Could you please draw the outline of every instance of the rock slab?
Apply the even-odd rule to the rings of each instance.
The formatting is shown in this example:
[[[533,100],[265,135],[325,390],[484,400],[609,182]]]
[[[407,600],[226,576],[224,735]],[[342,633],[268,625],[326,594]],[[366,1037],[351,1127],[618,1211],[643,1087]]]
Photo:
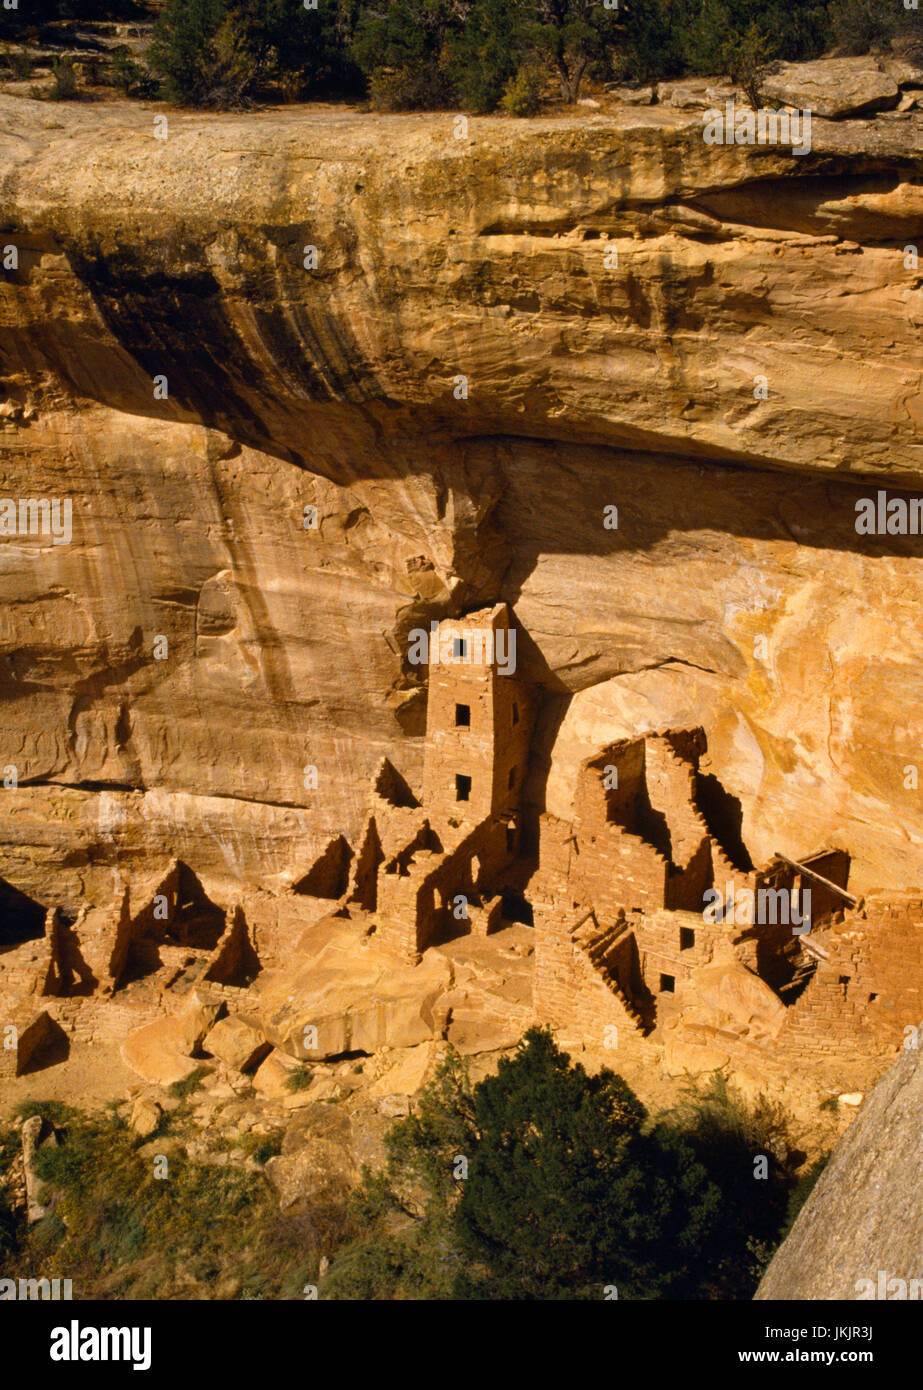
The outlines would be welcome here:
[[[911,1279],[923,1280],[923,1204],[919,1201],[920,1117],[923,1106],[923,1071],[918,1050],[906,1050],[871,1092],[853,1124],[842,1136],[829,1163],[787,1237],[773,1259],[754,1297],[758,1300],[851,1300],[900,1297],[902,1280],[905,1298]]]

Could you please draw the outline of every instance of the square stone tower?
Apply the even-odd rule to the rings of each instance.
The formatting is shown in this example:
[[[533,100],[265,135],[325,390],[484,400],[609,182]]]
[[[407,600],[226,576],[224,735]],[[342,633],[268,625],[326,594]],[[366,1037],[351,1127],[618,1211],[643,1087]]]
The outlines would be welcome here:
[[[460,827],[469,830],[490,819],[508,819],[518,840],[518,815],[529,750],[532,712],[527,686],[517,676],[517,632],[505,603],[455,619],[446,619],[432,626],[430,636],[427,723],[424,763],[423,805],[435,829]]]

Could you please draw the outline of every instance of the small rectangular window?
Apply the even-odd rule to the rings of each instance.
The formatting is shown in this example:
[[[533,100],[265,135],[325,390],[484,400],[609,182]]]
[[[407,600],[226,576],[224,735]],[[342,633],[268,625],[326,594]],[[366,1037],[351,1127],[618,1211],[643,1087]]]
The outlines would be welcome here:
[[[469,801],[472,784],[472,777],[462,774],[457,774],[455,778],[456,796],[456,801]]]
[[[660,979],[660,989],[662,993],[673,993],[675,989],[675,977],[667,974],[661,974]]]
[[[680,950],[692,949],[695,945],[695,930],[687,927],[680,927]]]
[[[463,660],[467,658],[467,639],[454,638],[453,653],[455,658]]]
[[[455,707],[455,721],[456,727],[470,727],[470,705],[457,703]]]

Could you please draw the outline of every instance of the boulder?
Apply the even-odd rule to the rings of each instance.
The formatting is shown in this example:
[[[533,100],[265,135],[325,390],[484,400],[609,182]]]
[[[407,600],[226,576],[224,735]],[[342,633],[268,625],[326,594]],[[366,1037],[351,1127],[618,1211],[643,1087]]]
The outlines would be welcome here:
[[[263,1171],[278,1195],[280,1209],[284,1210],[301,1201],[317,1197],[340,1197],[345,1195],[360,1177],[351,1144],[351,1128],[348,1116],[340,1108],[318,1104],[309,1108],[286,1134],[282,1154],[267,1161]]]
[[[268,1099],[283,1099],[292,1094],[286,1084],[289,1077],[301,1069],[298,1061],[275,1048],[257,1068],[252,1081],[254,1089],[262,1094]]]
[[[450,964],[437,952],[429,952],[419,965],[409,965],[366,939],[362,926],[345,919],[328,918],[319,924],[299,942],[296,968],[267,972],[257,982],[260,998],[258,1016],[265,1038],[294,1057],[318,1060],[348,1052],[375,1052],[384,1046],[410,1047],[428,1040],[434,1036],[434,1005],[451,981]],[[312,1026],[317,1031],[313,1047],[305,1044],[314,1036],[305,1031]]]
[[[400,1052],[389,1058],[389,1064],[379,1077],[372,1082],[368,1089],[369,1099],[378,1099],[396,1094],[415,1095],[425,1083],[435,1063],[439,1044],[429,1043]]]
[[[22,1153],[27,1203],[27,1218],[30,1224],[41,1220],[51,1208],[39,1202],[39,1193],[43,1185],[36,1171],[36,1153],[43,1144],[58,1144],[57,1136],[52,1126],[39,1115],[28,1118],[22,1125],[21,1136]]]
[[[130,1034],[121,1047],[121,1055],[126,1064],[146,1080],[161,1085],[169,1085],[184,1079],[197,1069],[191,1055],[200,1050],[202,1043],[224,1005],[210,1003],[194,993],[183,1009],[174,1015],[155,1020]]]
[[[919,1199],[920,1145],[920,1116],[923,1111],[923,1066],[919,1049],[905,1049],[867,1097],[859,1113],[840,1138],[827,1165],[786,1238],[774,1256],[754,1297],[759,1300],[843,1300],[908,1298],[910,1280],[923,1280],[923,1204]]]
[[[896,106],[899,99],[899,87],[893,76],[879,68],[874,57],[857,57],[781,65],[778,72],[764,79],[762,86],[762,98],[800,109],[808,109],[815,116],[833,119],[870,113]]]
[[[659,103],[679,109],[704,108],[714,104],[707,92],[712,83],[706,79],[691,78],[678,82],[662,82],[658,84],[657,95]]]
[[[129,1127],[140,1137],[147,1139],[155,1132],[159,1125],[163,1116],[163,1111],[160,1105],[150,1097],[139,1096],[133,1104],[129,1120]]]
[[[216,1022],[206,1035],[202,1043],[203,1050],[239,1072],[248,1072],[256,1069],[272,1050],[272,1044],[267,1042],[258,1028],[241,1017],[229,1016]]]
[[[168,1086],[185,1079],[197,1069],[195,1061],[168,1044],[157,1030],[157,1024],[152,1024],[138,1030],[127,1038],[120,1049],[122,1060],[140,1076],[152,1083],[163,1086]]]
[[[378,1111],[388,1119],[404,1118],[411,1113],[412,1103],[409,1095],[393,1094],[382,1097],[378,1103]]]
[[[200,1051],[204,1038],[224,1010],[224,1006],[221,1002],[216,1003],[203,998],[197,991],[193,991],[186,1006],[170,1019],[174,1025],[178,1046],[182,1051],[194,1054]]]
[[[786,1013],[785,1005],[766,983],[737,961],[725,961],[696,969],[682,991],[680,998],[684,1018],[693,1014],[703,1022],[710,1021],[717,1027],[727,1027],[753,1037],[776,1036],[784,1021]]]
[[[727,1051],[709,1041],[690,1041],[682,1030],[675,1028],[666,1031],[664,1042],[663,1066],[666,1073],[671,1076],[710,1074],[718,1070],[722,1070],[729,1064],[729,1055]]]
[[[900,88],[916,88],[923,87],[923,64],[907,56],[899,55],[892,55],[884,58],[883,63],[884,69]]]
[[[653,86],[646,86],[637,88],[617,85],[610,85],[607,89],[607,94],[613,99],[623,104],[632,105],[650,105],[654,99],[655,94]]]

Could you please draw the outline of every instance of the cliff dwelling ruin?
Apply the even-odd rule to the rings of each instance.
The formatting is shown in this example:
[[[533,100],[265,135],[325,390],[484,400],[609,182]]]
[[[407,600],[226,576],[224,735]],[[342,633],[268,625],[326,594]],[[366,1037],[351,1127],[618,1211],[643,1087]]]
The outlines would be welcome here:
[[[849,890],[850,853],[844,848],[791,844],[762,866],[754,865],[743,842],[741,805],[702,766],[708,739],[703,728],[659,729],[610,743],[583,759],[576,771],[573,819],[551,815],[530,772],[540,696],[507,657],[518,630],[505,603],[438,624],[443,658],[430,666],[422,784],[418,795],[387,758],[377,768],[360,836],[335,835],[282,897],[254,891],[222,909],[183,861],[118,886],[113,902],[69,915],[34,901],[11,884],[1,883],[0,1003],[16,1044],[0,1050],[0,1064],[10,1076],[66,1057],[70,1039],[117,1041],[141,1075],[182,1075],[188,1060],[175,1038],[175,1015],[192,998],[244,1021],[258,1036],[254,1059],[276,1044],[301,1057],[323,1057],[407,1041],[405,999],[419,994],[411,1037],[457,1037],[469,1000],[455,978],[463,960],[477,974],[496,952],[518,957],[523,967],[508,1001],[514,1032],[531,1020],[550,1024],[565,1036],[639,1056],[663,1047],[702,1066],[722,1061],[800,1065],[837,1057],[886,1057],[902,1043],[907,1019],[923,1015],[923,902],[918,892],[869,894],[859,901]],[[303,1006],[295,1023],[277,1010],[288,980],[303,965],[334,981],[335,1005]],[[405,1000],[365,1007],[370,961],[381,978],[400,978]],[[449,976],[434,990],[428,963],[449,960]]]

